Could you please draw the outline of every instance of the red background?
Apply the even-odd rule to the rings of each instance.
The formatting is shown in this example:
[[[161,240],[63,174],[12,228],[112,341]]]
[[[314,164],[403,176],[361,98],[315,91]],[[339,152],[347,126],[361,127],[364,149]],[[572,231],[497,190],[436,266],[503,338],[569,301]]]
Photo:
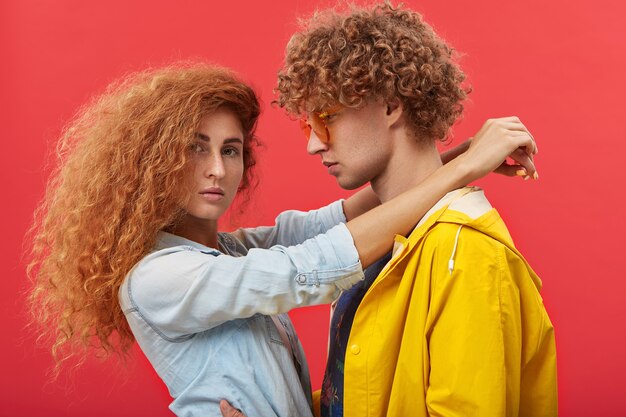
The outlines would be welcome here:
[[[20,246],[34,208],[43,193],[47,155],[64,122],[92,93],[101,91],[107,83],[126,72],[183,58],[202,57],[236,69],[257,88],[265,105],[258,132],[267,145],[260,156],[261,183],[247,212],[237,219],[242,226],[269,223],[282,209],[309,209],[346,195],[323,170],[318,159],[308,157],[297,126],[269,104],[286,42],[295,28],[296,18],[328,3],[312,1],[243,2],[112,0],[106,2],[6,0],[0,4],[0,73],[2,109],[0,121],[4,151],[0,154],[2,229],[5,234],[0,252],[2,269],[1,314],[4,339],[1,349],[0,416],[101,416],[170,415],[168,394],[140,353],[125,367],[113,361],[102,364],[94,358],[82,368],[65,374],[57,383],[47,383],[50,356],[24,328],[26,321],[22,294],[27,286]],[[465,54],[462,64],[474,89],[464,120],[455,127],[455,144],[477,131],[486,118],[518,114],[537,138],[540,151],[537,160],[541,177],[537,183],[492,176],[479,182],[508,224],[517,245],[544,280],[543,298],[556,328],[561,416],[626,416],[625,303],[623,188],[624,176],[620,157],[626,151],[624,110],[626,41],[623,19],[626,8],[621,1],[564,0],[511,2],[494,0],[446,2],[427,0],[405,2],[422,13],[440,34]],[[309,359],[314,387],[320,386],[325,358],[328,307],[322,306],[291,312]]]

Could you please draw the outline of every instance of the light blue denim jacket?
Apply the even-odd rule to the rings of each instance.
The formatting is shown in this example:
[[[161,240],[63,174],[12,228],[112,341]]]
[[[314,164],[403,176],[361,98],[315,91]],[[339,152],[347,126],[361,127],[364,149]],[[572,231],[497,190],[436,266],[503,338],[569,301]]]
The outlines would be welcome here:
[[[119,291],[120,304],[138,344],[168,388],[173,400],[169,408],[179,416],[220,416],[219,399],[226,399],[249,416],[311,416],[311,391],[308,370],[302,348],[286,312],[296,307],[332,302],[344,290],[361,281],[364,275],[352,237],[343,223],[345,219],[341,200],[319,210],[305,212],[287,211],[277,217],[275,226],[240,230],[241,240],[231,234],[221,232],[218,236],[220,251],[169,233],[160,232],[155,249],[130,271]],[[271,315],[278,315],[291,342],[293,357],[285,346]],[[294,360],[300,364],[301,372],[297,373]]]

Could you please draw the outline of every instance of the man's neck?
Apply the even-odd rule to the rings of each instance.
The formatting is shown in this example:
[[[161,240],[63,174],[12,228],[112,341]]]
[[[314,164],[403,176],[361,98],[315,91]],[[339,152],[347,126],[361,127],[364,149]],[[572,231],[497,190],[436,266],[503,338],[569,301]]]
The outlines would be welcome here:
[[[385,202],[419,184],[442,165],[441,159],[437,149],[434,143],[422,144],[410,137],[403,136],[396,138],[392,155],[386,168],[380,175],[371,181],[372,188],[382,202]]]

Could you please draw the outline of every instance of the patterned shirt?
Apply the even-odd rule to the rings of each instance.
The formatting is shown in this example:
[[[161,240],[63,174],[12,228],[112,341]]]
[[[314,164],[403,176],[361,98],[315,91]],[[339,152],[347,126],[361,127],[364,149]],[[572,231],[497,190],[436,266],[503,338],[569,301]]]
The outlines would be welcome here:
[[[391,258],[391,252],[365,270],[365,279],[350,289],[344,292],[337,301],[331,320],[328,359],[322,386],[320,404],[322,417],[343,417],[344,365],[347,345],[354,317],[360,303],[365,294],[380,272]]]

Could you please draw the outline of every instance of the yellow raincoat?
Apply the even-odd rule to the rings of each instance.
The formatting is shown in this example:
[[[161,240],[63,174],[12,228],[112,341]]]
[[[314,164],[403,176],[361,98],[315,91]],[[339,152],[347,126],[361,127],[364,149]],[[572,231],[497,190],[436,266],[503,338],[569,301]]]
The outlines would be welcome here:
[[[433,209],[408,237],[397,237],[394,255],[365,295],[356,313],[348,343],[345,362],[344,411],[345,417],[388,416],[473,416],[488,417],[521,416],[536,417],[557,416],[556,354],[553,328],[539,294],[541,281],[517,250],[499,214],[490,206],[481,190],[468,188],[455,192],[456,200],[449,206],[440,204]]]

